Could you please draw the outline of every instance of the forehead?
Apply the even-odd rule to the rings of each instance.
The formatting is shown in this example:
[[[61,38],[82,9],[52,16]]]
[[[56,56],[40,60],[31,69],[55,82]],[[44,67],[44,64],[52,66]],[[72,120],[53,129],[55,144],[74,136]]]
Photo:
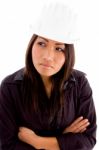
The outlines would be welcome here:
[[[57,41],[47,38],[40,36],[39,37],[38,35],[37,40],[43,40],[47,42],[51,42],[57,45],[66,45],[64,43]]]

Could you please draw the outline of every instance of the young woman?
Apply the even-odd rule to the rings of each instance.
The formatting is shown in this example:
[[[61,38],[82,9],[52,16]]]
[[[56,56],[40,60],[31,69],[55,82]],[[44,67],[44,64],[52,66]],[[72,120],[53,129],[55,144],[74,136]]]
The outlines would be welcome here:
[[[2,82],[0,89],[0,137],[2,150],[33,150],[37,149],[52,150],[91,150],[94,146],[96,142],[96,117],[94,104],[92,96],[92,91],[88,81],[83,72],[73,69],[75,60],[74,48],[74,44],[68,44],[38,35],[34,34],[31,39],[28,46],[26,56],[26,63],[25,67],[6,77]]]
[[[76,149],[83,150],[90,150],[94,146],[95,142],[96,121],[95,110],[92,97],[92,92],[89,84],[86,78],[84,73],[73,69],[74,63],[74,48],[72,44],[65,44],[48,39],[35,35],[33,35],[28,47],[26,57],[26,67],[20,70],[9,76],[2,82],[0,90],[0,135],[2,147],[2,150],[25,150],[40,149],[57,150],[61,149],[66,150],[72,150]]]

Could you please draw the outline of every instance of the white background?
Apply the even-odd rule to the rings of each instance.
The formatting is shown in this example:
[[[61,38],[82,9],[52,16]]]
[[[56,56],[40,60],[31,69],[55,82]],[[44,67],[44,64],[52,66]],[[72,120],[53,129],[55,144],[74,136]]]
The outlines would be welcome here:
[[[52,1],[50,0],[0,0],[0,83],[4,77],[9,74],[24,66],[25,58],[25,53],[27,46],[32,34],[32,30],[31,29],[33,22],[35,22],[40,10],[45,1]],[[76,59],[75,68],[83,71],[86,72],[90,83],[93,90],[93,94],[96,108],[97,116],[97,124],[99,124],[99,111],[98,107],[99,101],[98,103],[99,97],[98,91],[99,89],[98,87],[99,83],[99,76],[98,78],[99,72],[98,66],[99,62],[99,14],[99,9],[98,0],[71,0],[65,1],[67,0],[61,0],[62,1],[68,3],[79,15],[78,14],[79,30],[79,39],[75,45]],[[99,150],[99,142],[97,142],[97,144],[95,148],[95,150]],[[99,139],[99,132],[97,135],[97,139]],[[56,0],[56,1],[60,1],[60,0]]]

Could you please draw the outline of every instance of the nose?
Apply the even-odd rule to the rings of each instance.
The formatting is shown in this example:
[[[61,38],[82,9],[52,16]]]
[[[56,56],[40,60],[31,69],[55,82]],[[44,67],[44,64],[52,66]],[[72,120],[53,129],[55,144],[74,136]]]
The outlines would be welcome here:
[[[54,56],[54,47],[52,46],[53,47],[46,48],[46,50],[44,52],[44,57],[43,58],[47,60],[53,60]]]

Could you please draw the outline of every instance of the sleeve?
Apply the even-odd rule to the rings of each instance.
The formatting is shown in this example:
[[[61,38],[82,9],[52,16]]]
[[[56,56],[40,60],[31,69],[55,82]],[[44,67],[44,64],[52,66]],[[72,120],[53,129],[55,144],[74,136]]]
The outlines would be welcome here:
[[[78,102],[78,104],[76,112],[77,112],[77,117],[80,116],[82,116],[89,119],[90,124],[86,131],[83,133],[75,133],[77,134],[71,133],[65,134],[57,137],[58,142],[59,144],[60,150],[92,150],[92,149],[96,143],[96,113],[94,104],[92,96],[92,90],[86,77],[85,76],[81,79],[80,84],[81,86],[78,87],[79,93],[78,91],[79,95],[77,100]]]
[[[6,83],[2,83],[0,87],[0,141],[2,150],[34,150],[36,149],[31,146],[25,143],[20,141],[17,136],[18,132],[18,127],[16,121],[17,123],[17,118],[15,112],[15,110],[12,99],[11,100],[11,96],[9,88]]]

